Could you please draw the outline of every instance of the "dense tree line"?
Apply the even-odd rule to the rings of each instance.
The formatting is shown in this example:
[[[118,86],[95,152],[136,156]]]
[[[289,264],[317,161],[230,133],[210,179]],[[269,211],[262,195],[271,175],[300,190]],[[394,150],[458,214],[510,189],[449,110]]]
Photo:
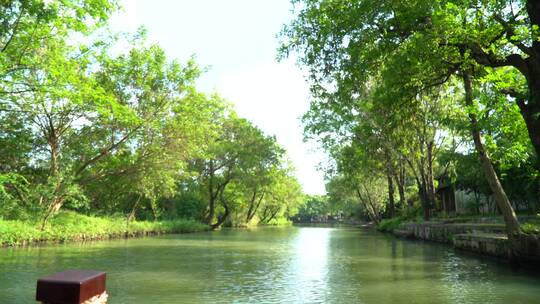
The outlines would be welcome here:
[[[144,30],[127,36],[129,47],[121,51],[112,51],[120,38],[106,34],[107,19],[119,8],[116,2],[105,0],[79,0],[63,1],[22,0],[2,2],[1,6],[0,57],[0,219],[38,219],[44,228],[49,219],[63,209],[99,215],[121,214],[128,219],[158,219],[183,217],[201,220],[215,227],[225,224],[237,225],[252,222],[267,222],[294,214],[302,198],[301,189],[283,150],[272,136],[268,136],[250,122],[237,116],[232,106],[217,95],[206,95],[196,90],[195,82],[201,71],[192,59],[185,63],[169,60],[159,45],[146,44]]]
[[[382,217],[411,212],[417,201],[426,221],[440,208],[436,193],[438,177],[447,176],[459,188],[477,195],[479,205],[481,194],[495,202],[494,211],[502,212],[510,240],[518,240],[522,233],[515,211],[538,212],[540,132],[540,2],[533,0],[402,1],[358,0],[294,0],[298,15],[282,32],[282,57],[294,51],[299,57],[299,62],[308,69],[313,98],[311,108],[304,118],[307,137],[318,138],[335,161],[330,171],[329,185],[340,184],[345,192],[355,195],[367,214],[376,222]]]

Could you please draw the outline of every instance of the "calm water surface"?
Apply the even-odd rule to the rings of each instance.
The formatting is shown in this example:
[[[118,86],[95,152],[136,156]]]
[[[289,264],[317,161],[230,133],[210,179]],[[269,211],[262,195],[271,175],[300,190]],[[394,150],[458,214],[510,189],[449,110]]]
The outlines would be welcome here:
[[[0,303],[33,303],[36,279],[41,276],[71,268],[103,270],[108,273],[109,303],[369,303],[540,303],[540,275],[514,270],[504,263],[456,253],[449,246],[399,240],[387,235],[350,228],[292,228],[264,228],[249,230],[226,230],[215,232],[79,244],[12,249],[0,249]]]

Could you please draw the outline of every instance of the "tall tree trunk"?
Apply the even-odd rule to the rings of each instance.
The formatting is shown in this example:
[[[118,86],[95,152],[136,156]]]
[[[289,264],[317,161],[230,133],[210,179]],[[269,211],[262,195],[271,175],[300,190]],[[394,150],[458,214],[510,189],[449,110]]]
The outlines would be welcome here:
[[[405,190],[404,183],[402,183],[397,175],[394,176],[395,183],[397,187],[399,199],[398,204],[402,209],[405,206],[406,202]]]
[[[479,194],[476,190],[473,190],[473,192],[475,199],[476,210],[476,214],[480,214],[480,206],[481,204]]]
[[[44,230],[51,216],[57,213],[61,208],[64,202],[64,198],[61,196],[57,196],[55,195],[53,199],[49,204],[42,219],[42,221],[40,229]]]
[[[215,206],[216,200],[215,198],[211,196],[209,200],[209,209],[208,214],[205,221],[207,225],[208,224],[211,224],[214,218],[215,214]]]
[[[49,118],[49,124],[47,130],[46,128],[47,139],[50,151],[50,157],[49,180],[53,180],[56,184],[50,200],[46,200],[46,210],[42,217],[41,230],[44,230],[48,221],[52,215],[56,214],[61,208],[64,202],[64,182],[60,174],[59,159],[60,161],[60,140],[57,135],[58,135],[50,117]]]
[[[361,193],[360,189],[358,188],[359,186],[356,188],[356,192],[360,201],[366,210],[368,214],[368,215],[375,224],[379,224],[379,218],[376,213],[376,209],[374,207],[371,202],[371,198],[369,198],[369,193],[365,193],[368,197],[364,197]]]
[[[421,203],[423,211],[423,218],[425,221],[429,221],[431,217],[429,216],[431,215],[430,208],[430,204],[428,196],[426,190],[425,182],[424,181],[420,183],[418,183],[419,193]]]
[[[209,167],[209,182],[208,186],[209,204],[208,208],[209,208],[208,214],[206,218],[206,224],[210,225],[212,222],[214,218],[215,214],[215,208],[217,196],[214,192],[214,171],[213,162],[214,161],[210,160]]]
[[[249,204],[249,207],[246,216],[246,223],[247,223],[252,219],[252,215],[254,207],[255,207],[255,203],[257,195],[257,189],[255,186],[255,189],[254,189],[250,200],[248,206]]]
[[[274,210],[271,214],[269,218],[267,219],[267,223],[268,223],[277,216],[277,215],[280,210],[280,208],[278,208]]]
[[[57,138],[50,138],[49,141],[49,146],[51,150],[50,153],[51,158],[50,169],[50,175],[53,176],[57,176],[59,172],[59,159],[60,149]]]
[[[424,221],[429,221],[431,217],[431,208],[432,206],[429,193],[428,184],[428,180],[426,172],[425,160],[421,156],[421,161],[419,162],[418,169],[420,177],[420,181],[418,185],[419,187],[419,194],[421,199],[424,216]]]
[[[223,215],[219,216],[217,222],[211,225],[212,230],[213,229],[216,229],[220,227],[227,219],[230,214],[230,209],[228,205],[224,199],[221,199],[222,204],[225,210],[225,212]]]
[[[395,214],[394,197],[394,188],[392,176],[389,174],[387,174],[388,188],[389,209],[389,213],[388,213],[390,218],[393,218]]]
[[[399,197],[399,206],[404,207],[406,203],[405,188],[405,169],[403,164],[403,160],[400,159],[398,165],[398,169],[395,173],[394,176],[395,182],[397,186]]]
[[[483,169],[490,188],[494,195],[495,200],[503,216],[506,226],[507,235],[510,240],[516,239],[520,233],[520,225],[513,208],[500,182],[492,164],[490,157],[483,144],[480,132],[480,127],[476,116],[477,115],[470,111],[469,116],[471,124],[471,130],[476,150],[480,158]],[[474,105],[473,101],[472,82],[471,75],[466,72],[462,74],[465,92],[465,103],[467,107],[473,107]]]
[[[410,168],[418,188],[418,192],[421,204],[424,214],[424,220],[428,221],[430,218],[429,204],[426,198],[425,183],[425,175],[423,171],[423,165],[421,161],[414,161],[414,164],[409,158],[405,158],[406,161]],[[410,200],[408,208],[411,209],[414,207],[414,201]]]
[[[266,207],[264,208],[260,222],[263,223],[265,223],[267,219],[270,214],[268,212],[269,208],[268,206],[264,206]]]
[[[433,167],[434,156],[433,158],[434,141],[429,140],[426,145],[427,168],[426,179],[426,188],[430,209],[434,209],[436,204],[436,196],[434,184]]]
[[[256,199],[256,195],[255,194],[256,192],[255,191],[251,201],[250,204],[250,206],[247,214],[246,221],[248,223],[253,219],[257,212],[257,211],[261,204],[263,199],[264,199],[265,194],[264,192],[260,195],[258,199]]]
[[[525,121],[529,137],[534,148],[538,159],[536,165],[537,170],[540,170],[540,63],[536,63],[536,66],[529,62],[529,75],[527,75],[528,91],[528,96],[521,96],[513,95],[516,99],[517,105],[519,106],[520,112]]]
[[[215,215],[215,198],[211,195],[209,199],[209,209],[208,214],[205,221],[207,225],[208,224],[211,224]]]
[[[142,197],[143,196],[139,194],[137,199],[130,212],[130,213],[127,218],[127,223],[128,223],[135,219],[135,215],[140,201]]]

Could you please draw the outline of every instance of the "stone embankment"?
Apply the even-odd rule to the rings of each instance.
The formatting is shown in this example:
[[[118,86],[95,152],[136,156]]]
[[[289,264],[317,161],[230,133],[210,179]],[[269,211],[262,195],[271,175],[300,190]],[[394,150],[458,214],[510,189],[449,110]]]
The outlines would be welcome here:
[[[455,223],[433,222],[426,222],[422,223],[409,223],[403,224],[392,232],[397,236],[407,238],[441,242],[451,244],[457,249],[474,252],[480,254],[503,258],[515,258],[515,253],[512,254],[504,225],[497,223]],[[514,248],[518,248],[519,255],[518,259],[523,260],[540,261],[540,241],[537,236],[528,235],[524,235],[516,242],[518,242]]]

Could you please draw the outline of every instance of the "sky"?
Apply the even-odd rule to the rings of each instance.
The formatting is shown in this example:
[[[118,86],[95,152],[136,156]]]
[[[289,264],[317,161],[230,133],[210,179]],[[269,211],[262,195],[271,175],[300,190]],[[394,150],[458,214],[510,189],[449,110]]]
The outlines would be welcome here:
[[[111,26],[114,31],[134,32],[141,26],[146,28],[149,41],[160,45],[171,59],[177,59],[184,62],[194,55],[198,64],[209,69],[198,81],[198,89],[208,93],[216,92],[234,104],[239,115],[251,121],[269,135],[275,135],[279,143],[287,149],[288,155],[296,168],[296,175],[307,194],[321,194],[325,193],[323,173],[316,170],[319,164],[325,157],[316,144],[303,142],[303,129],[299,117],[309,109],[309,88],[305,80],[305,75],[292,58],[278,62],[276,59],[279,42],[277,35],[285,24],[293,18],[291,0],[122,0],[123,10],[112,17]]]

